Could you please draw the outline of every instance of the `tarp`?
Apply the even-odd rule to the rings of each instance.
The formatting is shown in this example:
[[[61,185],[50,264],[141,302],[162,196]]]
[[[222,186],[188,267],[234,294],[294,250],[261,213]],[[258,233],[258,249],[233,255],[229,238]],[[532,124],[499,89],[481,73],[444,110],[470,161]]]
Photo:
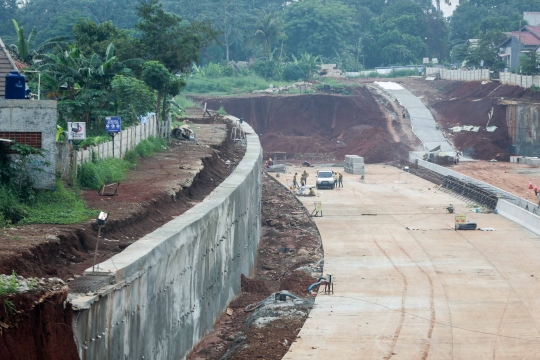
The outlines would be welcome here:
[[[286,168],[285,165],[281,164],[276,164],[278,165],[274,165],[266,169],[268,170],[265,171],[270,172],[276,173],[279,172],[284,173],[286,172]]]

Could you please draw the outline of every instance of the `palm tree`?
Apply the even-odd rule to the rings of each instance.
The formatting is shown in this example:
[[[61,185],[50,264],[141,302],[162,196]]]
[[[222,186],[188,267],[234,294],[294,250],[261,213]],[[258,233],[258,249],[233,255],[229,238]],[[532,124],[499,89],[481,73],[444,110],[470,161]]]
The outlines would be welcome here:
[[[278,18],[272,13],[261,10],[255,24],[255,33],[250,40],[251,44],[258,42],[262,44],[263,50],[267,56],[270,61],[272,52],[273,44],[280,39],[283,34],[283,25],[282,20]]]
[[[70,39],[67,37],[57,37],[49,39],[34,47],[38,32],[36,27],[34,26],[30,32],[28,38],[25,38],[24,28],[19,26],[16,20],[12,19],[17,36],[17,44],[10,44],[10,48],[19,60],[28,63],[32,63],[35,56],[43,53],[54,47],[63,43]]]

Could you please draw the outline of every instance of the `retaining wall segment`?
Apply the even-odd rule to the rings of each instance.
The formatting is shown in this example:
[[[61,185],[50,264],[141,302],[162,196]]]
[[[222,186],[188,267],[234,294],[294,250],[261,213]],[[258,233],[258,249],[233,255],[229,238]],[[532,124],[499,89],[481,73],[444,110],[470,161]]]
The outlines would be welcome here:
[[[183,359],[203,336],[212,331],[214,323],[223,312],[230,301],[241,292],[240,274],[249,274],[254,263],[261,234],[261,181],[262,151],[258,137],[250,126],[244,123],[242,127],[246,133],[247,145],[245,156],[233,173],[202,202],[185,213],[134,243],[121,253],[99,265],[99,275],[110,274],[113,283],[98,290],[96,295],[80,295],[71,300],[75,311],[73,330],[81,359],[117,360],[122,359]],[[91,274],[91,268],[85,272]]]
[[[422,160],[417,159],[418,166],[431,170],[444,176],[452,176],[462,181],[474,184],[496,195],[499,199],[497,203],[497,211],[503,216],[523,226],[538,235],[540,235],[540,206],[487,183],[478,180],[444,167]]]

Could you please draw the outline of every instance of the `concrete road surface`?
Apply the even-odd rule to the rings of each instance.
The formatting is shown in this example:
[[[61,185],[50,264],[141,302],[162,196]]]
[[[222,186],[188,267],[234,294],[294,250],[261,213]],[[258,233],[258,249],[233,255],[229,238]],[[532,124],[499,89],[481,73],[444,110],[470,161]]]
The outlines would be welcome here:
[[[406,108],[409,114],[413,131],[422,142],[426,150],[431,150],[441,145],[441,151],[454,153],[455,152],[452,146],[444,136],[441,130],[436,128],[436,122],[432,115],[430,110],[425,106],[421,100],[399,84],[392,82],[375,82],[375,84],[382,88],[386,92],[395,98],[399,100],[400,104]]]
[[[540,238],[499,215],[473,213],[454,197],[438,191],[428,182],[388,166],[367,165],[365,183],[357,182],[359,176],[344,174],[344,189],[318,191],[319,197],[300,197],[309,210],[313,209],[315,200],[322,201],[323,217],[314,218],[322,236],[325,256],[324,272],[335,275],[335,294],[329,295],[319,294],[311,314],[284,359],[288,360],[321,359],[540,359]],[[478,223],[480,227],[493,227],[495,231],[454,231],[454,215],[446,214],[445,207],[452,202],[460,212],[467,212],[467,219]],[[314,184],[315,169],[311,169],[308,185]],[[284,183],[293,175],[282,175],[278,180]]]

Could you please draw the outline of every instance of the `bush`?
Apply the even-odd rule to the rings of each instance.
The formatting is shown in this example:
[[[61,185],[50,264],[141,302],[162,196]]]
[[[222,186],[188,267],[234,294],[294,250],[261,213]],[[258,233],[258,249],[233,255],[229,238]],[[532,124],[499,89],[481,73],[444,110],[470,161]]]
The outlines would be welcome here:
[[[296,81],[300,79],[303,79],[304,75],[304,73],[302,69],[299,65],[293,64],[288,64],[283,68],[282,77],[284,81]]]
[[[128,152],[127,150],[124,156],[124,160],[134,165],[137,164],[139,158],[139,154],[134,150],[129,150]]]
[[[84,189],[90,189],[99,190],[102,184],[114,183],[123,179],[125,174],[132,166],[132,164],[122,159],[111,158],[96,162],[86,162],[79,166],[78,175],[78,182],[80,187]]]
[[[14,193],[9,187],[5,186],[0,186],[0,227],[4,227],[9,225],[10,223],[13,224],[17,223],[23,219],[28,216],[27,208]]]
[[[154,147],[152,143],[148,140],[143,140],[135,147],[135,151],[137,152],[140,157],[145,157],[152,156],[154,153]]]
[[[273,79],[276,77],[277,73],[277,64],[275,61],[269,60],[257,60],[253,66],[253,69],[256,74],[266,79]]]

